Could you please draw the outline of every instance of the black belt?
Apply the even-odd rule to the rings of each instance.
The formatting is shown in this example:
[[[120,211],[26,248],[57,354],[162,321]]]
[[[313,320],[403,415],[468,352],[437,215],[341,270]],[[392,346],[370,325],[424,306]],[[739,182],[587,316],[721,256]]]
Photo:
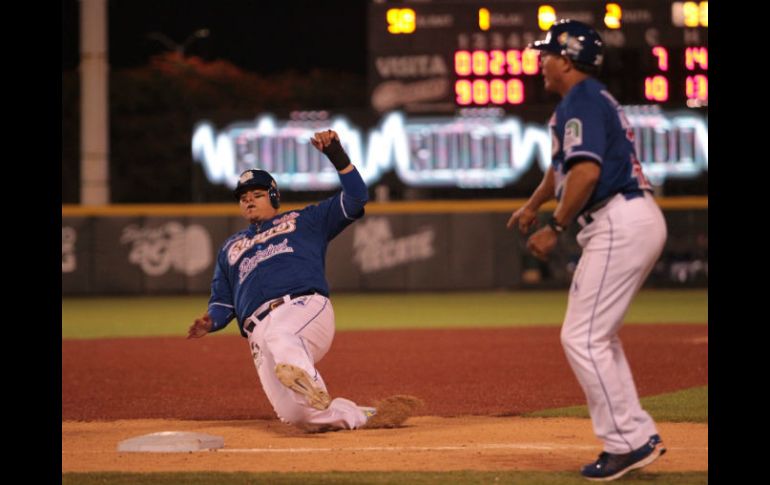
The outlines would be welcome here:
[[[591,214],[597,211],[607,205],[613,197],[618,194],[614,194],[593,205],[588,209],[581,213],[578,218],[580,225],[584,227],[594,221]],[[631,191],[621,193],[626,200],[630,200],[644,195],[644,190],[633,190]]]
[[[285,302],[284,298],[282,297],[277,299],[270,301],[266,309],[260,313],[255,317],[257,321],[262,321],[271,311],[280,306]],[[290,294],[289,293],[289,298],[293,300],[299,297],[310,295],[317,293],[322,293],[314,289],[304,291]],[[244,328],[247,332],[252,332],[256,325],[256,324],[252,318]]]

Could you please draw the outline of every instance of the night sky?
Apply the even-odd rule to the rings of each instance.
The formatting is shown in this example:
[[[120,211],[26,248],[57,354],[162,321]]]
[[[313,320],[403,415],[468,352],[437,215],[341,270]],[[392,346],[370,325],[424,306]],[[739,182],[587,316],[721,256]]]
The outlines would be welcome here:
[[[289,70],[304,72],[314,68],[338,70],[365,75],[366,45],[366,17],[367,1],[329,2],[306,0],[109,0],[108,53],[110,68],[115,69],[144,66],[152,55],[168,50],[161,42],[147,38],[147,34],[158,32],[180,45],[197,29],[209,28],[209,38],[198,39],[188,45],[186,52],[209,61],[223,59],[250,71],[265,74]],[[62,70],[76,69],[79,62],[79,0],[62,0]]]

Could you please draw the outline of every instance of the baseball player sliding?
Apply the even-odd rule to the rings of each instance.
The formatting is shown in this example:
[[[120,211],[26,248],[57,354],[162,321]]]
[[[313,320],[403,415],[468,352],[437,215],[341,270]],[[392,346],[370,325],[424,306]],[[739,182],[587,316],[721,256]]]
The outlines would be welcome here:
[[[344,429],[391,427],[402,424],[421,402],[412,396],[392,396],[371,407],[364,407],[342,397],[332,399],[315,364],[323,358],[331,346],[335,331],[334,314],[324,273],[326,248],[330,241],[348,226],[363,215],[368,196],[367,186],[343,149],[336,132],[329,130],[314,134],[311,144],[326,155],[339,173],[342,190],[328,199],[300,210],[279,214],[280,195],[276,182],[268,172],[256,169],[248,170],[241,175],[234,193],[244,217],[251,225],[226,240],[218,254],[207,312],[189,327],[188,338],[199,338],[223,328],[236,317],[242,336],[247,338],[264,392],[281,420],[309,431]]]
[[[666,451],[652,419],[641,407],[632,376],[618,334],[625,313],[662,251],[666,237],[665,220],[651,193],[634,149],[634,133],[621,107],[604,86],[594,78],[602,62],[603,41],[596,31],[579,21],[563,20],[553,25],[544,40],[535,42],[530,48],[538,49],[546,89],[563,97],[549,122],[553,141],[552,165],[537,188],[524,206],[513,213],[507,224],[508,228],[517,226],[525,235],[534,224],[539,206],[555,197],[559,202],[548,224],[530,236],[527,246],[535,256],[545,260],[555,246],[559,235],[576,218],[581,227],[576,239],[584,250],[572,280],[561,338],[568,360],[586,395],[595,434],[604,442],[604,450],[596,461],[583,466],[581,474],[591,480],[613,480],[634,469],[648,465]]]

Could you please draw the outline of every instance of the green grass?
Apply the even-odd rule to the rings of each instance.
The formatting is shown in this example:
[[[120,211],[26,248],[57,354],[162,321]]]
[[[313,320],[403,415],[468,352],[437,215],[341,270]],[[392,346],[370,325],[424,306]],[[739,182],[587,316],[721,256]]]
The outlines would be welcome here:
[[[336,294],[332,297],[338,330],[436,328],[465,328],[560,325],[566,308],[567,291],[497,291],[491,292],[398,293],[376,293]],[[195,317],[206,310],[208,295],[192,296],[69,298],[62,298],[62,338],[92,338],[184,335]],[[624,321],[632,323],[708,323],[708,290],[650,290],[641,292],[634,301]],[[237,326],[233,321],[220,335],[237,334]]]
[[[657,422],[691,422],[708,423],[708,386],[703,386],[670,393],[647,397],[639,399],[643,407]],[[572,406],[574,407],[557,408],[538,411],[523,415],[530,417],[568,417],[589,418],[587,406]]]
[[[335,296],[333,300],[339,329],[386,328],[501,327],[543,325],[560,326],[566,310],[567,291],[498,291],[492,292],[378,294],[356,294]],[[707,292],[703,290],[676,291],[643,291],[635,300],[625,320],[636,323],[706,323],[708,318],[707,301]]]
[[[588,482],[577,473],[562,472],[558,473],[511,471],[491,472],[458,471],[460,472],[392,472],[270,473],[157,473],[147,474],[125,473],[66,473],[62,475],[62,485],[232,485],[250,485],[257,484],[288,485],[292,484],[311,485],[343,484],[354,485],[381,485],[385,484],[402,485],[434,485],[457,484],[480,485],[496,484],[525,485],[584,485]],[[626,485],[649,485],[653,484],[680,485],[700,485],[708,483],[707,472],[661,473],[632,472],[622,478],[617,482]]]

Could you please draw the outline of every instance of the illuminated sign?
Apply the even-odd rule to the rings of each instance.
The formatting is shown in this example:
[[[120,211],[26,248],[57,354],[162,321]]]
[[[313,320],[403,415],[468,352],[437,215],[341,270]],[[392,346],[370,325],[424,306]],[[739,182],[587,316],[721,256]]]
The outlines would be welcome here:
[[[524,85],[520,78],[502,78],[498,77],[480,78],[472,76],[534,75],[539,73],[539,51],[527,49],[523,50],[510,49],[505,51],[501,50],[475,50],[471,52],[466,50],[456,51],[454,55],[455,74],[460,78],[455,83],[456,104],[460,106],[474,105],[478,106],[497,105],[517,105],[525,102]]]
[[[517,117],[503,115],[501,110],[470,110],[464,116],[407,118],[403,112],[390,112],[383,117],[378,125],[368,131],[352,124],[343,115],[322,121],[312,119],[279,121],[269,114],[261,115],[253,122],[237,122],[218,132],[210,122],[201,122],[196,126],[192,139],[192,153],[194,161],[201,164],[209,182],[235,188],[240,172],[257,167],[271,172],[282,189],[297,191],[334,189],[340,185],[338,175],[330,162],[308,142],[315,131],[330,128],[339,133],[343,146],[368,185],[374,183],[392,169],[407,186],[478,188],[500,188],[516,182],[538,159],[540,170],[545,171],[551,164],[551,140],[547,126],[540,124],[526,124]],[[637,154],[651,183],[659,186],[668,177],[693,178],[708,169],[708,126],[704,118],[685,113],[665,114],[656,106],[626,107],[626,113],[634,131]]]
[[[621,6],[616,3],[608,3],[606,6],[606,14],[605,12],[604,22],[607,27],[611,29],[619,29],[621,26],[622,10]]]
[[[478,12],[479,18],[479,28],[483,31],[488,31],[490,27],[490,14],[489,10],[485,8],[481,8]]]
[[[388,32],[392,34],[409,34],[415,31],[415,14],[414,10],[406,8],[404,9],[398,9],[394,8],[388,10],[386,14],[386,18],[388,25]]]
[[[538,13],[537,15],[539,28],[543,31],[549,30],[556,20],[556,15],[555,11],[553,7],[549,5],[543,5],[538,8]]]
[[[647,77],[645,80],[645,96],[649,101],[660,102],[664,102],[669,99],[668,86],[668,82],[665,76],[657,75],[655,76]]]
[[[671,9],[672,23],[678,27],[687,27],[691,28],[700,27],[708,27],[708,1],[698,2],[673,2]]]
[[[498,0],[481,3],[452,0],[401,0],[397,2],[369,0],[368,45],[368,78],[371,108],[382,114],[395,110],[418,115],[449,115],[468,107],[500,108],[513,115],[520,115],[525,108],[552,105],[553,98],[545,89],[536,54],[526,49],[530,42],[542,39],[555,22],[567,18],[584,22],[596,28],[605,43],[604,61],[598,76],[622,105],[634,105],[652,102],[663,105],[667,111],[685,108],[706,110],[707,105],[708,2],[687,2],[664,0],[625,0],[621,2],[600,2],[585,0]],[[407,68],[417,59],[430,61],[431,66],[447,66],[444,72],[426,65],[410,70],[409,80],[382,67],[385,59],[397,59]]]
[[[683,58],[678,59],[677,68],[683,67],[688,74],[681,89],[685,97],[688,107],[708,106],[708,48],[704,46],[692,46],[684,49]],[[669,79],[667,75],[670,67],[670,56],[667,48],[658,45],[653,47],[650,51],[655,60],[655,64],[660,73],[645,77],[644,95],[647,101],[661,103],[669,101],[670,95]],[[691,71],[701,71],[694,75]]]

